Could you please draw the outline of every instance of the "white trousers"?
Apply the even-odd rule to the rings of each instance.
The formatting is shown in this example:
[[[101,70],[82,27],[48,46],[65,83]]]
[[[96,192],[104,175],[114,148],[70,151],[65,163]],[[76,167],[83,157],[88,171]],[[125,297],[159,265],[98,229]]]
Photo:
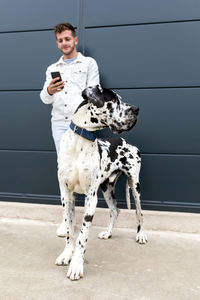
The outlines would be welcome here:
[[[52,122],[52,133],[56,149],[57,154],[58,154],[60,145],[61,138],[62,136],[66,131],[69,127],[70,123],[70,121],[54,121],[56,122]]]

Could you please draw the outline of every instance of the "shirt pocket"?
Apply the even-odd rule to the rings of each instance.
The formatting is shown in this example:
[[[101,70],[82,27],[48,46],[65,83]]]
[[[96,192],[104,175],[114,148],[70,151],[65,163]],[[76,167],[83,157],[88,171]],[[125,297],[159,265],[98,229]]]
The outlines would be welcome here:
[[[84,67],[78,67],[74,70],[73,75],[73,79],[74,83],[76,83],[82,90],[85,89],[86,85],[87,77],[87,69]]]

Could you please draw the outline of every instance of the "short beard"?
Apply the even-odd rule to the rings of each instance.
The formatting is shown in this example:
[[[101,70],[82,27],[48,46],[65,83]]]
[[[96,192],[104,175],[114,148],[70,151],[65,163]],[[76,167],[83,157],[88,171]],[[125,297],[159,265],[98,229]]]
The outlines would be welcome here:
[[[71,49],[66,52],[65,52],[62,50],[61,49],[62,54],[67,55],[65,56],[70,56],[73,52],[75,48],[75,44]]]

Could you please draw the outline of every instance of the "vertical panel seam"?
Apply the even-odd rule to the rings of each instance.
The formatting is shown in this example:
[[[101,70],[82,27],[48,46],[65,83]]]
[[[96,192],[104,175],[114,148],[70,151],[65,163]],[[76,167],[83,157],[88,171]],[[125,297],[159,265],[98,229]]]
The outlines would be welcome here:
[[[77,32],[79,43],[78,41],[79,50],[83,55],[85,51],[84,42],[84,12],[85,4],[85,0],[78,0],[78,17]]]

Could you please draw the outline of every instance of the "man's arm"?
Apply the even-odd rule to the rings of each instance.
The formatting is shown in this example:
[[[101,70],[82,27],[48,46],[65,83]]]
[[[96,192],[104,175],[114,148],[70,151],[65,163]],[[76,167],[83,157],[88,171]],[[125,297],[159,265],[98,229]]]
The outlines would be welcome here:
[[[99,73],[98,66],[95,60],[92,58],[89,64],[87,78],[87,87],[92,86],[99,84],[100,84]]]
[[[59,78],[59,77],[52,79],[50,69],[49,71],[49,67],[46,72],[46,80],[44,84],[43,88],[40,94],[40,97],[42,101],[46,104],[51,104],[54,102],[54,98],[53,96],[54,94],[59,92],[63,90],[60,88],[64,87],[64,82],[62,81],[55,83]]]

